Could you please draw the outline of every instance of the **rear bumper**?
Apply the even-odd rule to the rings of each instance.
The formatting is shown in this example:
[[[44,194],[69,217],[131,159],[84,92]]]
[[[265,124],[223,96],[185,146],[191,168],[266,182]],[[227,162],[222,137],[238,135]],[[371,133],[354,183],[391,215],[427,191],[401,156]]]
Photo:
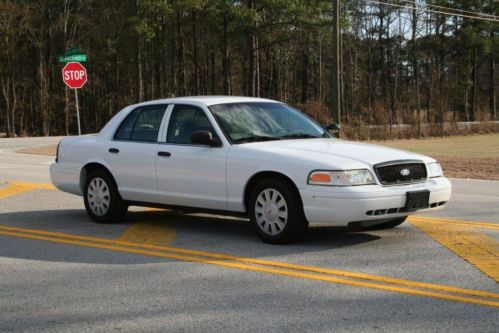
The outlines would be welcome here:
[[[64,166],[59,163],[52,163],[50,166],[50,174],[53,185],[62,191],[82,196],[83,195],[80,186],[80,170],[77,168],[68,166]]]
[[[306,218],[311,223],[334,225],[346,225],[350,222],[383,220],[424,212],[430,212],[443,209],[451,198],[452,187],[450,181],[444,177],[432,178],[423,183],[398,186],[385,186],[375,185],[351,187],[340,187],[310,186],[300,191]],[[430,190],[430,196],[429,200],[430,208],[409,212],[400,211],[405,205],[407,191]]]

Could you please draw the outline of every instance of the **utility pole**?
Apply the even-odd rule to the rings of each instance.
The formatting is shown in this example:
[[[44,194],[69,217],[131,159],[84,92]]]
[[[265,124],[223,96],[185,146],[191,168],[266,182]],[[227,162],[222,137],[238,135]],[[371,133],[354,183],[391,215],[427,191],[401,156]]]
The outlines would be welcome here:
[[[332,77],[332,90],[331,109],[333,114],[333,118],[336,123],[341,124],[341,108],[340,69],[340,56],[341,58],[340,49],[340,24],[339,20],[340,6],[340,0],[333,0],[333,42]]]

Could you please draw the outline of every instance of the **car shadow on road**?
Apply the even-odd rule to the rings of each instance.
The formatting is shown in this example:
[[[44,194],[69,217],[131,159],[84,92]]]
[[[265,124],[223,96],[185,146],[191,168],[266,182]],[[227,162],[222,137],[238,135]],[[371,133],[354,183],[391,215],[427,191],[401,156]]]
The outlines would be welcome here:
[[[181,231],[182,235],[177,235],[176,245],[182,239],[178,237],[186,236],[187,241],[195,239],[201,242],[209,240],[237,243],[243,242],[247,245],[266,245],[256,235],[251,224],[247,218],[205,214],[191,214],[166,210],[165,211],[143,212],[133,212],[129,213],[126,221],[127,224],[145,223],[156,221],[164,221],[165,224],[173,225]],[[351,231],[347,227],[329,226],[316,226],[312,225],[301,238],[296,243],[283,246],[269,245],[273,249],[281,247],[291,248],[304,246],[317,248],[322,247],[329,249],[356,245],[377,240],[379,236],[359,231]]]
[[[341,227],[310,227],[300,240],[295,243],[283,246],[265,244],[257,237],[247,219],[203,214],[187,214],[169,211],[130,211],[124,222],[115,224],[98,224],[91,221],[83,210],[69,209],[67,210],[51,210],[7,213],[0,214],[0,225],[82,236],[89,236],[116,240],[132,225],[159,223],[173,228],[176,234],[171,246],[176,247],[258,258],[297,255],[309,252],[326,251],[359,245],[378,240],[380,236],[365,232],[351,232]],[[27,239],[2,235],[0,230],[1,243],[0,248],[0,256],[24,259],[79,263],[110,264],[138,264],[164,262],[165,259],[150,256],[127,254],[106,250],[70,245],[55,245],[51,242]]]

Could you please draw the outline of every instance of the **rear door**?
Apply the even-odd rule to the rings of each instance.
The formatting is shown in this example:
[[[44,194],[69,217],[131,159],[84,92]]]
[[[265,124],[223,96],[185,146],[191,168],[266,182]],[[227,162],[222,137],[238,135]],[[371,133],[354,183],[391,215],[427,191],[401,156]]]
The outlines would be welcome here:
[[[164,204],[205,208],[223,210],[227,210],[226,167],[226,160],[229,149],[228,144],[222,144],[220,138],[221,133],[217,131],[212,117],[208,117],[208,112],[197,106],[176,104],[173,108],[168,123],[166,135],[159,147],[156,165],[160,202]],[[212,147],[192,144],[190,138],[192,132],[201,130],[210,131],[215,139],[221,143],[220,147]]]
[[[157,194],[156,171],[155,162],[158,146],[158,138],[167,106],[169,105],[162,104],[138,107],[127,116],[118,129],[115,134],[113,140],[109,142],[106,148],[106,160],[110,165],[118,186],[121,196],[126,200],[145,202],[156,202],[158,198]]]

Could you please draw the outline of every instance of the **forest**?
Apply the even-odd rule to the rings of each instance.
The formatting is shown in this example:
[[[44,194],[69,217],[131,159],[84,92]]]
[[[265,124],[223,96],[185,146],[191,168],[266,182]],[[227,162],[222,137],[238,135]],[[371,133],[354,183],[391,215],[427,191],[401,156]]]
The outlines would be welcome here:
[[[0,1],[0,133],[8,137],[34,135],[71,135],[77,133],[74,92],[63,84],[59,57],[67,49],[77,47],[87,56],[88,83],[78,91],[83,133],[95,133],[124,106],[146,100],[191,95],[234,95],[257,96],[279,100],[302,109],[321,123],[331,122],[337,112],[332,101],[333,54],[337,46],[340,53],[341,123],[352,126],[410,124],[419,126],[423,123],[440,124],[447,122],[498,120],[496,98],[498,87],[497,54],[499,47],[499,2],[495,0],[442,0],[422,1],[356,0],[340,2],[340,43],[333,44],[333,1],[307,0],[248,0],[242,1],[214,0],[41,0],[37,1]]]

